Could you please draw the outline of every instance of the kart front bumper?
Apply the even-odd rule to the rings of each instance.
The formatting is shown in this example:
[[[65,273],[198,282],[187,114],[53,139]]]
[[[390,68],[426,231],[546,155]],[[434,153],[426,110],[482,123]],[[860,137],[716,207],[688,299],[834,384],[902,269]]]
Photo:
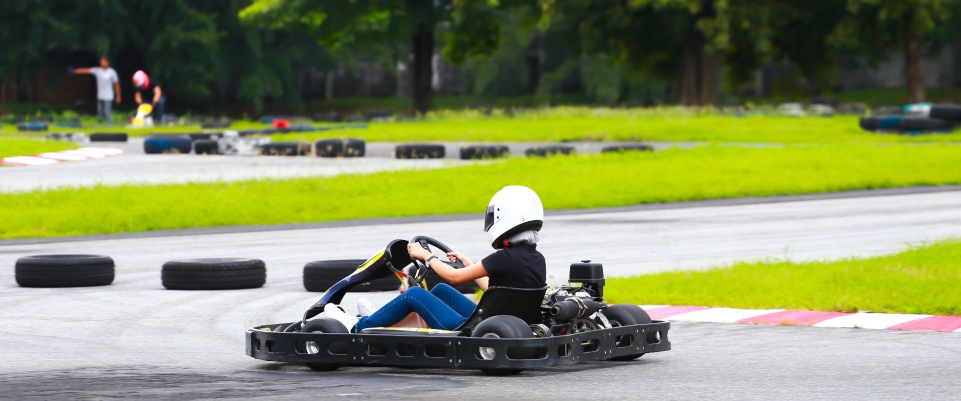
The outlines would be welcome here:
[[[346,366],[383,366],[437,368],[491,369],[528,369],[568,365],[587,361],[604,360],[618,357],[671,350],[671,345],[668,339],[669,322],[655,321],[648,324],[631,325],[558,336],[520,339],[484,338],[455,336],[362,334],[341,334],[286,332],[280,331],[291,323],[256,326],[246,331],[246,354],[259,360],[295,363],[313,363]],[[481,356],[480,348],[493,349],[494,358],[486,359]]]

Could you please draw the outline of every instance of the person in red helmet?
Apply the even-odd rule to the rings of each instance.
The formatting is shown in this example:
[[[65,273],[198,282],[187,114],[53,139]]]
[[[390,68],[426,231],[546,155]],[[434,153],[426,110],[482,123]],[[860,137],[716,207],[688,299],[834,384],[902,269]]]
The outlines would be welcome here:
[[[165,102],[165,98],[163,90],[159,82],[151,82],[150,78],[143,70],[138,70],[133,76],[132,80],[135,88],[134,99],[138,105],[144,103],[144,99],[149,99],[153,108],[152,115],[155,124],[163,124],[163,119]]]

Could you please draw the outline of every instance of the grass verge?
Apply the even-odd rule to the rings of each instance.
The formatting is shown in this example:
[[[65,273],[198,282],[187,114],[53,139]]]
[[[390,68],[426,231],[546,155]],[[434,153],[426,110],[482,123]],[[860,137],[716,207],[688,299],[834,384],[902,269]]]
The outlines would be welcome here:
[[[39,139],[5,138],[0,138],[0,158],[6,157],[32,155],[47,152],[53,152],[79,148],[72,142],[50,141]]]
[[[478,113],[462,112],[418,121],[370,124],[366,130],[301,133],[277,135],[273,136],[274,141],[311,140],[349,135],[371,141],[401,142],[405,141],[538,142],[589,141],[696,141],[739,143],[780,143],[803,144],[838,143],[961,142],[961,133],[912,136],[870,133],[859,129],[857,117],[803,118],[758,115],[741,117],[673,111],[613,110],[601,109],[594,113],[587,109],[571,108],[569,113],[563,113],[563,108],[556,108],[549,112],[530,112],[509,117],[502,115],[483,116]]]
[[[790,309],[853,312],[861,311],[947,315],[961,315],[961,272],[958,268],[958,262],[961,258],[961,240],[950,240],[913,248],[893,255],[868,258],[806,263],[796,263],[788,261],[748,262],[736,263],[727,267],[702,271],[678,271],[624,278],[609,278],[604,293],[609,301],[621,303],[687,305],[772,309]],[[632,290],[643,287],[643,291]]]
[[[699,141],[737,143],[790,143],[795,144],[842,143],[961,142],[961,133],[912,136],[869,133],[858,128],[858,117],[851,116],[798,118],[773,115],[774,110],[769,108],[753,109],[740,116],[713,109],[690,109],[673,107],[655,108],[620,108],[554,107],[516,111],[495,108],[489,115],[479,110],[443,110],[431,113],[423,119],[370,123],[366,129],[325,131],[276,135],[271,137],[276,141],[312,140],[344,136],[361,138],[370,141],[408,142],[413,141],[539,142],[584,141]],[[142,129],[128,129],[124,127],[90,128],[51,128],[55,131],[126,132],[135,135],[199,131],[199,125]],[[251,121],[236,121],[230,129],[264,128],[264,124]]]
[[[826,192],[859,189],[961,183],[961,147],[946,145],[838,145],[810,147],[753,148],[712,146],[689,149],[672,149],[651,153],[628,152],[621,154],[524,159],[515,158],[500,162],[435,170],[382,172],[373,174],[315,178],[165,185],[133,185],[61,189],[20,193],[0,194],[0,238],[42,237],[233,225],[253,225],[329,221],[364,218],[467,213],[482,213],[491,195],[506,184],[528,185],[539,193],[547,209],[573,209],[710,199]]]

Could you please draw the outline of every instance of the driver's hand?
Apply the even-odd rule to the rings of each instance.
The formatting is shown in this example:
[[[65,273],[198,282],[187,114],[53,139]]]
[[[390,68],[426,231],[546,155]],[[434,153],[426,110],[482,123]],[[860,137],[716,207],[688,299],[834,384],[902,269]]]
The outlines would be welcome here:
[[[471,262],[463,252],[457,251],[453,251],[446,254],[451,263],[455,262],[458,260],[460,260],[464,266],[468,266],[472,264]]]
[[[422,261],[430,257],[432,254],[421,246],[418,244],[412,243],[408,245],[408,252],[410,257],[415,260],[420,260]]]

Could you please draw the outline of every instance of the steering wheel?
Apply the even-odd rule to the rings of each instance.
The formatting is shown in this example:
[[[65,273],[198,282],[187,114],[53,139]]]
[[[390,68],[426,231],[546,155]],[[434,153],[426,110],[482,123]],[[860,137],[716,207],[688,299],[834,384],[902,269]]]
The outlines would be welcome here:
[[[426,250],[431,251],[430,245],[432,245],[446,254],[447,253],[452,252],[452,249],[445,244],[433,238],[425,236],[414,236],[409,242],[418,244]],[[419,260],[415,260],[413,264],[417,267],[417,272],[414,276],[415,281],[420,282],[426,275],[430,268],[427,264]],[[450,263],[446,257],[443,258],[438,258],[442,262],[456,269],[464,268],[463,262],[459,260]]]

